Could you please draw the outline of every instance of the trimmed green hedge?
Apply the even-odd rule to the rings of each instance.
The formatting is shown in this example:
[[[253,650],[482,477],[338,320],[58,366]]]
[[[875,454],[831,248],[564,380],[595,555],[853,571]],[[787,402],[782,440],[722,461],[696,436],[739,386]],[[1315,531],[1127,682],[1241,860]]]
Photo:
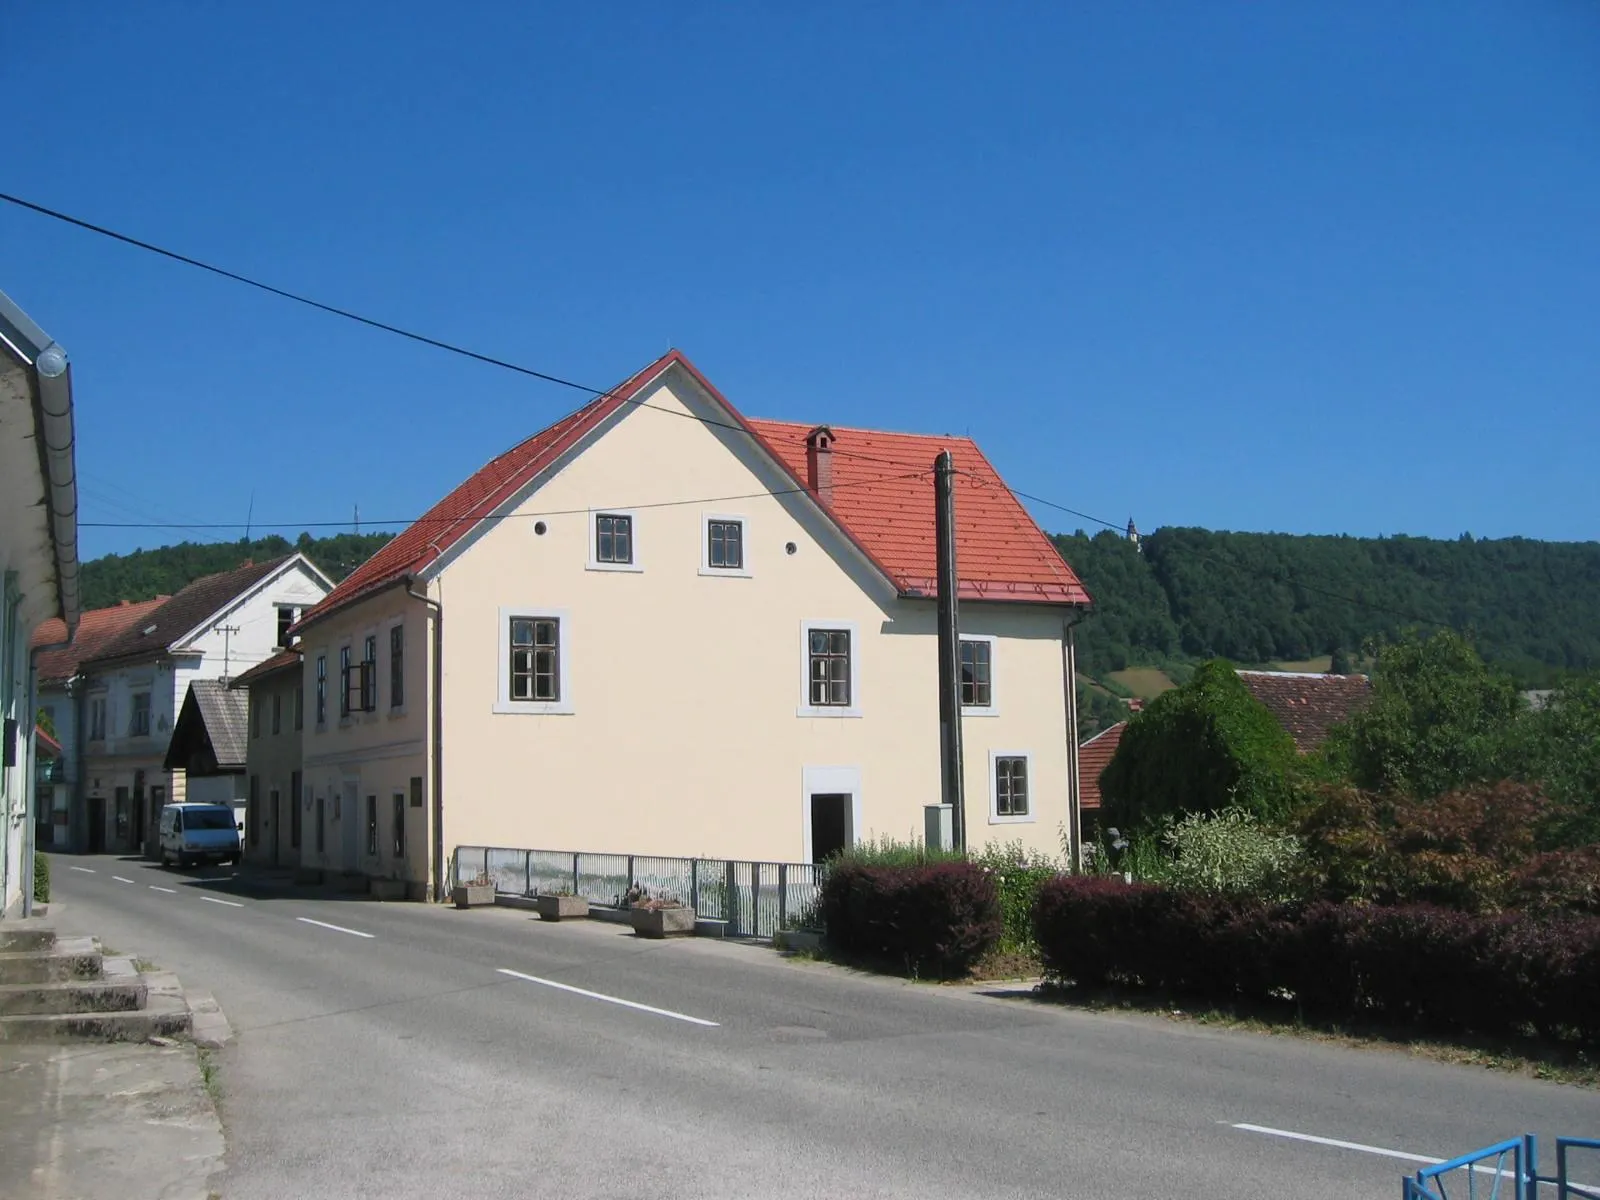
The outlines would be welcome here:
[[[999,942],[1004,927],[995,876],[972,862],[950,861],[901,866],[870,866],[841,858],[830,869],[821,889],[820,906],[829,949],[847,958],[901,964],[908,973],[921,977],[954,978],[963,975]]]

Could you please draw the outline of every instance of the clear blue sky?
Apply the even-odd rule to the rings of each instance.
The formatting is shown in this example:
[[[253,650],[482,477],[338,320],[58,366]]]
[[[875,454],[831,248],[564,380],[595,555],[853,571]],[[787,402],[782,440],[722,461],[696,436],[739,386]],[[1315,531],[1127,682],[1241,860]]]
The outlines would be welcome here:
[[[1600,538],[1600,6],[1585,0],[1087,4],[61,4],[10,0],[3,84],[13,116],[0,188],[336,304],[604,388],[676,344],[750,415],[973,434],[1013,485],[1117,521],[1285,531]],[[579,402],[578,395],[370,332],[0,205],[0,284],[74,356],[85,520],[240,520],[271,522],[412,517],[484,461]],[[160,531],[88,531],[88,553],[180,540]],[[1038,507],[1051,531],[1082,523]]]

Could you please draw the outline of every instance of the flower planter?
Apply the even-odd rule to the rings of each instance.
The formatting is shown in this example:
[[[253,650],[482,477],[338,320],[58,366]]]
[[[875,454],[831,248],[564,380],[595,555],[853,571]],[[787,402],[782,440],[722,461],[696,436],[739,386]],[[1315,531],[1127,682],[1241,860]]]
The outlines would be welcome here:
[[[694,908],[682,907],[651,909],[631,909],[632,924],[636,935],[649,938],[662,938],[672,935],[690,935],[694,933],[696,916]]]
[[[543,921],[559,921],[563,919],[587,918],[589,911],[589,902],[586,898],[570,895],[537,895],[535,899],[535,909]]]
[[[493,884],[466,884],[453,887],[451,894],[454,905],[458,908],[467,908],[473,906],[493,905],[495,900],[495,889]]]

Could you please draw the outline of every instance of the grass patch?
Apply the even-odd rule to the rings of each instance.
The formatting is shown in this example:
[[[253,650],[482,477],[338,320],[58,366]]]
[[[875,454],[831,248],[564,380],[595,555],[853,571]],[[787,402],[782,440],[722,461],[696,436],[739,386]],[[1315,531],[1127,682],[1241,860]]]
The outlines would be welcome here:
[[[213,1051],[204,1047],[197,1047],[197,1058],[203,1087],[215,1106],[221,1106],[221,1089],[218,1069]]]
[[[1158,668],[1146,667],[1136,667],[1110,673],[1108,678],[1136,697],[1147,700],[1153,699],[1176,686],[1166,672]]]
[[[1509,1040],[1480,1038],[1444,1039],[1375,1022],[1307,1020],[1293,1005],[1195,1005],[1184,997],[1119,988],[1085,989],[1045,985],[1035,991],[1043,1001],[1094,1012],[1125,1012],[1151,1014],[1186,1023],[1265,1034],[1295,1036],[1352,1048],[1398,1050],[1440,1062],[1501,1070],[1543,1080],[1600,1089],[1600,1055],[1566,1044],[1532,1037]]]

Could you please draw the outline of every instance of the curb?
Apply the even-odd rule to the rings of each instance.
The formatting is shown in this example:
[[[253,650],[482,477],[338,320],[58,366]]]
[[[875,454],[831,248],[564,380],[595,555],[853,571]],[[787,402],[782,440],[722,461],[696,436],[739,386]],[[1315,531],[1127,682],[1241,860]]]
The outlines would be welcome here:
[[[190,1037],[196,1045],[210,1049],[219,1049],[234,1041],[234,1034],[230,1023],[209,991],[185,990],[185,997],[191,1016]]]

